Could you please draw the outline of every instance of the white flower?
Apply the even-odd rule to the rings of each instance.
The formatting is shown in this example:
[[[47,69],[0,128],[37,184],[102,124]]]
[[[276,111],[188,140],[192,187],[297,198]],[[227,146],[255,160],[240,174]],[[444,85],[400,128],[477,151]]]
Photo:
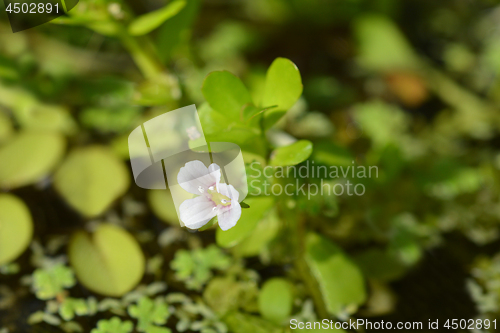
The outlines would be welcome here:
[[[192,199],[185,200],[179,207],[180,217],[181,221],[190,229],[198,229],[210,221],[213,217],[218,216],[218,223],[222,230],[227,230],[235,226],[241,215],[241,207],[238,201],[239,193],[231,184],[220,183],[221,175],[220,167],[214,163],[207,168],[201,161],[196,160],[187,163],[180,170],[177,177],[178,183],[182,188],[188,192],[199,196]]]

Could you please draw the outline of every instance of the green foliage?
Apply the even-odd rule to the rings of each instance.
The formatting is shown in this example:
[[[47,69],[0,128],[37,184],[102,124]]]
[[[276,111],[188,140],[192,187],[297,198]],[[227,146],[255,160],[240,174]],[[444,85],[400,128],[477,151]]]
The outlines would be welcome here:
[[[354,23],[354,29],[360,46],[359,51],[359,60],[361,64],[369,69],[379,71],[383,71],[414,68],[418,63],[415,55],[410,45],[394,23],[388,18],[376,15],[366,15],[358,18]]]
[[[89,306],[85,299],[66,298],[62,303],[59,308],[59,313],[62,318],[67,321],[72,320],[76,315],[80,316],[89,314],[90,312]]]
[[[172,197],[169,190],[149,190],[148,193],[148,202],[156,216],[157,216],[163,221],[175,226],[179,225],[179,221],[177,215]]]
[[[28,246],[31,240],[33,233],[33,224],[31,215],[28,208],[21,200],[14,196],[9,194],[0,194],[0,266],[16,259]]]
[[[247,105],[253,103],[249,92],[239,78],[227,71],[221,71],[219,72],[213,72],[207,76],[203,84],[202,91],[205,98],[211,107],[222,114],[229,119],[236,121],[240,120],[242,117],[243,108]]]
[[[97,328],[94,328],[90,333],[130,333],[133,329],[133,325],[131,321],[124,321],[123,323],[119,317],[114,317],[109,320],[100,320],[97,324]]]
[[[134,36],[144,35],[159,27],[166,21],[178,13],[184,8],[186,4],[186,0],[176,0],[171,2],[162,8],[158,10],[145,14],[139,17],[132,21],[128,28],[129,33]]]
[[[136,305],[130,305],[128,308],[128,313],[134,318],[138,320],[137,330],[141,332],[156,333],[160,333],[159,328],[152,327],[150,326],[157,325],[164,325],[167,321],[170,314],[167,304],[165,303],[163,299],[159,298],[153,301],[145,296],[138,301]],[[160,332],[166,333],[171,332],[169,329],[164,329]]]
[[[246,309],[249,311],[254,311],[256,306],[256,299],[259,292],[256,281],[244,276],[236,277],[233,273],[224,277],[214,277],[207,285],[203,293],[203,298],[210,307],[221,317],[240,308]]]
[[[308,159],[314,149],[311,142],[307,140],[300,140],[290,145],[283,147],[277,148],[271,153],[270,164],[274,166],[291,166],[296,165]]]
[[[500,311],[500,261],[494,251],[500,237],[500,156],[498,149],[500,86],[500,37],[494,0],[480,0],[463,7],[459,1],[406,1],[240,0],[236,6],[198,0],[146,1],[100,0],[64,1],[67,14],[29,31],[11,34],[6,22],[0,22],[0,190],[14,192],[0,195],[0,333],[52,331],[106,333],[157,333],[180,332],[225,333],[288,332],[291,317],[303,322],[355,318],[406,320],[404,310],[411,308],[416,319],[430,311],[440,318],[447,312],[477,314],[479,318],[497,318]],[[245,163],[249,189],[238,224],[227,232],[214,227],[217,217],[194,232],[181,227],[169,190],[145,190],[131,183],[127,138],[130,130],[161,114],[194,103],[207,141],[239,144]],[[332,168],[377,168],[372,177],[360,177],[349,172],[331,177]],[[363,186],[363,195],[324,193],[328,188],[347,184]],[[463,286],[464,273],[475,310],[465,298],[443,297]],[[436,258],[446,262],[437,279],[427,265]],[[327,175],[294,175],[293,171],[325,167]],[[403,297],[413,293],[432,298],[428,305]],[[197,139],[189,142],[193,155],[203,151]],[[292,192],[269,193],[270,187]],[[29,284],[36,297],[23,290]],[[278,169],[292,171],[279,177]],[[69,255],[70,267],[65,266],[65,254]]]
[[[255,228],[259,222],[270,209],[275,201],[269,197],[248,198],[246,201],[252,208],[247,210],[242,210],[242,215],[236,226],[226,231],[219,229],[216,232],[216,241],[219,246],[226,248],[231,247],[236,245],[248,237]]]
[[[190,251],[184,250],[178,250],[170,266],[176,273],[175,275],[178,280],[184,281],[189,289],[200,290],[205,283],[212,278],[213,275],[211,271],[213,269],[223,270],[228,268],[230,264],[230,260],[228,256],[223,253],[216,245],[211,245],[204,249],[201,248]]]
[[[318,235],[313,233],[309,233],[306,238],[307,243],[305,256],[307,263],[320,286],[322,293],[328,312],[334,315],[340,315],[345,312],[349,313],[356,311],[357,307],[366,300],[366,293],[362,274],[358,267],[342,252],[340,248],[323,236]]]
[[[293,302],[293,295],[292,286],[289,281],[281,278],[274,278],[265,282],[259,295],[259,311],[263,317],[277,324],[283,323],[291,314]]]
[[[41,268],[34,271],[33,276],[33,288],[37,298],[44,300],[53,299],[64,291],[65,288],[70,288],[74,286],[76,282],[73,272],[69,267],[59,263],[47,268]]]
[[[65,147],[65,139],[60,134],[54,133],[46,133],[29,131],[18,134],[3,146],[0,149],[0,187],[5,188],[15,188],[31,184],[39,181],[50,173],[62,157]]]
[[[235,256],[250,257],[264,253],[270,244],[272,240],[276,238],[280,230],[280,220],[275,210],[271,210],[264,218],[260,220],[249,236],[244,239],[231,249]]]
[[[302,93],[303,87],[300,73],[296,65],[288,59],[282,58],[277,58],[271,65],[267,72],[265,84],[260,105],[265,108],[275,106],[275,107],[265,114],[265,127],[268,128],[275,124],[284,114],[287,110],[293,106]]]
[[[248,333],[252,332],[257,333],[278,333],[284,331],[273,324],[257,316],[239,312],[235,312],[230,314],[225,317],[225,321],[230,331],[236,333]]]
[[[108,208],[110,204],[125,192],[129,186],[129,179],[128,172],[120,161],[109,149],[104,147],[94,146],[73,151],[56,172],[54,180],[55,187],[71,206],[87,217],[94,217],[100,215]]]
[[[144,273],[145,267],[145,261],[144,256],[136,240],[126,231],[121,228],[107,224],[101,224],[91,236],[85,232],[81,231],[75,233],[70,241],[68,252],[70,262],[80,282],[90,289],[100,294],[112,296],[121,296],[132,289],[141,279]]]

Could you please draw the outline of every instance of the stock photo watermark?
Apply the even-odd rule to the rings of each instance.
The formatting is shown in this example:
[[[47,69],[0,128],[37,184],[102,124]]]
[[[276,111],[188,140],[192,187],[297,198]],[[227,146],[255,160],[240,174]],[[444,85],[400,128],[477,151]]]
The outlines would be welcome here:
[[[310,198],[317,195],[354,196],[361,196],[365,194],[366,190],[366,186],[359,180],[370,178],[378,178],[379,174],[378,166],[370,166],[356,165],[352,160],[352,165],[346,166],[334,166],[316,165],[314,161],[308,160],[299,166],[267,166],[263,167],[261,163],[256,161],[252,162],[248,167],[251,171],[248,175],[249,191],[252,195],[277,196],[281,195],[294,196],[302,195]],[[319,183],[306,181],[314,178]],[[281,183],[280,180],[287,180],[287,183]],[[270,181],[273,179],[278,181]]]

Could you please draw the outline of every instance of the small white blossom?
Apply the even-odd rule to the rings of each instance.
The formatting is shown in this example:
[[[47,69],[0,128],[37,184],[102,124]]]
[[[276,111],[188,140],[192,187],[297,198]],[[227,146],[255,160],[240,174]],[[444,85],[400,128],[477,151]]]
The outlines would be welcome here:
[[[181,187],[188,192],[199,196],[192,199],[185,200],[179,207],[180,219],[189,229],[199,229],[217,215],[219,225],[223,231],[234,227],[241,216],[241,207],[238,201],[239,197],[239,192],[230,184],[220,183],[221,175],[220,167],[214,163],[207,168],[202,161],[195,160],[187,163],[180,170],[177,177],[178,182]]]

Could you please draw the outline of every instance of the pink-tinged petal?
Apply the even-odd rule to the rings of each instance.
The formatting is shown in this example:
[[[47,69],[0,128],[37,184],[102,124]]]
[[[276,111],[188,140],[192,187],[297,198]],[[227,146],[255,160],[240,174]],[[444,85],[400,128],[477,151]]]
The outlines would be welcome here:
[[[185,190],[190,193],[200,195],[207,192],[207,189],[211,186],[216,186],[220,182],[221,174],[220,168],[215,164],[211,164],[209,168],[206,167],[203,162],[197,160],[189,162],[183,167],[180,170],[177,177],[178,184]]]
[[[235,200],[236,201],[232,201],[230,206],[222,208],[217,214],[218,218],[218,223],[221,229],[225,231],[235,226],[240,218],[241,216],[241,207],[239,203]]]
[[[211,220],[216,215],[216,211],[214,211],[215,203],[208,198],[204,196],[199,196],[192,199],[185,200],[179,207],[180,218],[187,228],[194,229],[200,228]]]
[[[219,193],[231,199],[232,203],[233,201],[238,202],[239,196],[239,192],[231,185],[226,184],[224,183],[220,183],[217,188]]]

